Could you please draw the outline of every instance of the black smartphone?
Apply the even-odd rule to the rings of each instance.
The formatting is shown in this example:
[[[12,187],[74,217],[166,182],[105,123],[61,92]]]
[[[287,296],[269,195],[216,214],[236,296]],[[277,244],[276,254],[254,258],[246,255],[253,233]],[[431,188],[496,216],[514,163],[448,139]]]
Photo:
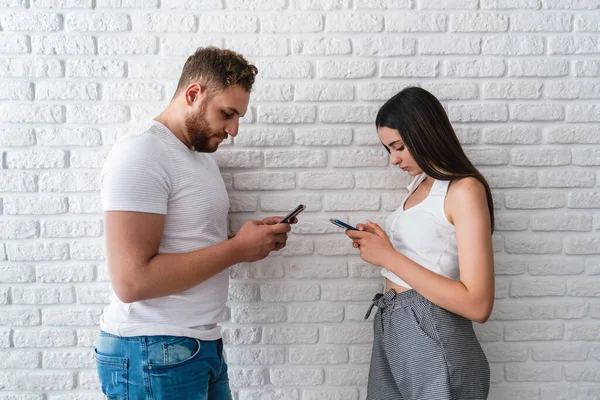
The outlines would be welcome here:
[[[305,205],[301,204],[300,204],[291,212],[282,219],[279,223],[289,223],[300,213],[306,209]]]
[[[358,229],[337,219],[333,219],[333,218],[329,221],[335,225],[344,229],[354,230],[358,230]]]

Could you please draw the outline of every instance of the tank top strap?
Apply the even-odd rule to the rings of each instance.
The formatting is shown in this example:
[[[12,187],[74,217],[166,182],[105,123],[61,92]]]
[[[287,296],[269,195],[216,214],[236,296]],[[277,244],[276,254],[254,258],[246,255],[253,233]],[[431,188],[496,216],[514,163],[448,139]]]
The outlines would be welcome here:
[[[442,196],[446,196],[451,181],[449,180],[445,181],[439,180],[435,180],[430,191],[430,195]]]

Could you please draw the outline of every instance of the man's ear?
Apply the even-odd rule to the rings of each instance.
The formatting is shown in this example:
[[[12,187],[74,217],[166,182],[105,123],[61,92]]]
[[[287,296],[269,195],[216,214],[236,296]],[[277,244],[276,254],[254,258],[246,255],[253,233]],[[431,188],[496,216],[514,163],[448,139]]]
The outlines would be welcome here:
[[[203,95],[206,89],[199,83],[196,82],[188,86],[186,90],[185,95],[186,105],[191,106],[193,102]]]

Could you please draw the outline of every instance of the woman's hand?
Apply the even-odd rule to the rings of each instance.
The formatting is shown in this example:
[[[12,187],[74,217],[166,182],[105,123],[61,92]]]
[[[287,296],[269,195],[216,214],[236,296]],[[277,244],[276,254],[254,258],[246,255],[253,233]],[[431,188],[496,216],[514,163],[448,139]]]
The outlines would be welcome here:
[[[353,246],[360,249],[360,257],[365,261],[371,264],[383,267],[387,265],[392,255],[396,252],[389,238],[383,229],[377,224],[369,221],[365,224],[357,224],[358,231],[347,230],[346,233],[353,241]]]

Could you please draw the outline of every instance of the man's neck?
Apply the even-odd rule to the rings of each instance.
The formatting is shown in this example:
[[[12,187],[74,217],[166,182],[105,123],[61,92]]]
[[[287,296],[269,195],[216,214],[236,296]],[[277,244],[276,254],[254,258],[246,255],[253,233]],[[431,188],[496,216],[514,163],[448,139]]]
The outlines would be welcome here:
[[[184,122],[185,120],[182,116],[176,115],[172,107],[172,103],[167,106],[167,108],[160,114],[153,119],[162,124],[168,128],[186,147],[191,148],[185,135],[185,126]]]

